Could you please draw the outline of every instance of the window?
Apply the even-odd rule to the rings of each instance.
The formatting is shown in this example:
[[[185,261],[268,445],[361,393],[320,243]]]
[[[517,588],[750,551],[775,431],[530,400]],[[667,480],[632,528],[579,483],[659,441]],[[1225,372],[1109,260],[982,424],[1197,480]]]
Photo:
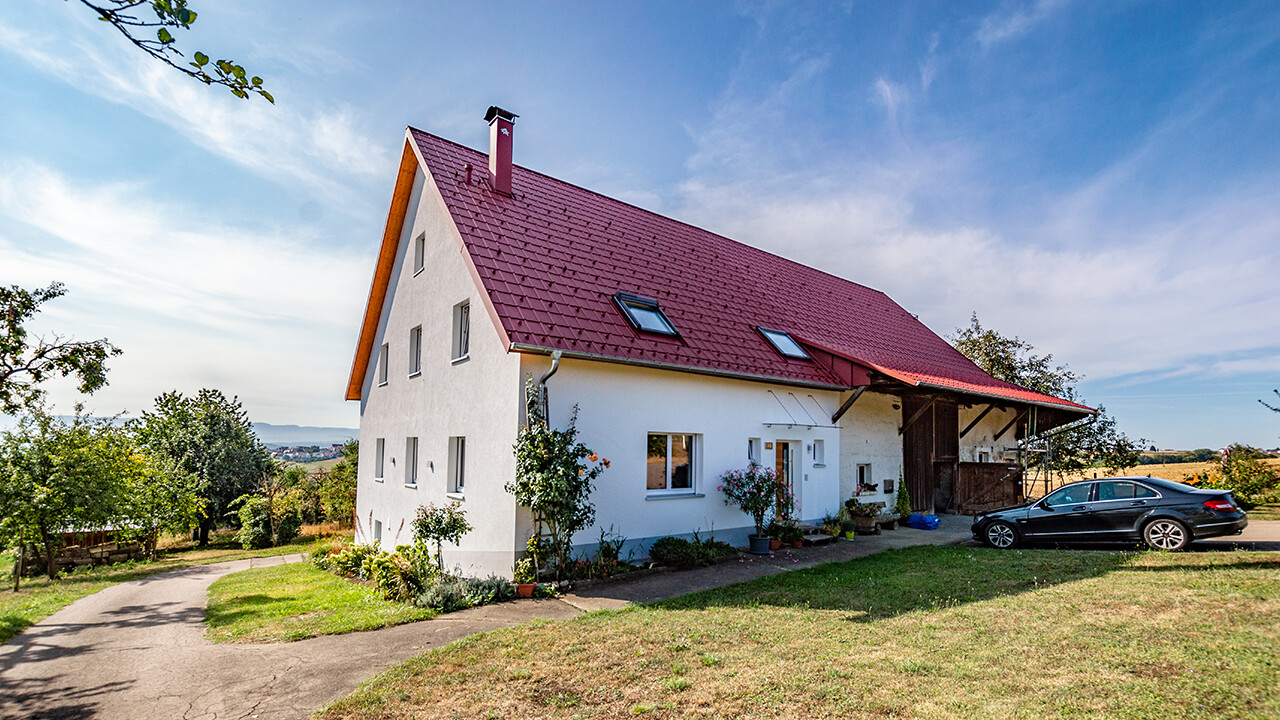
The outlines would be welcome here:
[[[380,349],[378,363],[378,382],[379,386],[388,384],[388,355],[389,345],[384,343]]]
[[[984,463],[990,462],[990,453],[986,451],[979,451],[977,454],[977,462]]]
[[[856,494],[860,495],[877,492],[878,488],[872,480],[872,466],[869,464],[860,464],[856,466],[856,473],[857,485]]]
[[[452,349],[452,358],[457,361],[469,357],[469,301],[458,304],[454,307],[453,318]]]
[[[379,481],[383,480],[384,474],[385,444],[384,438],[376,438],[375,443],[374,478]]]
[[[647,491],[652,492],[677,491],[693,492],[696,475],[696,435],[649,434],[647,456]]]
[[[813,465],[816,467],[825,467],[825,453],[824,440],[820,439],[813,440]]]
[[[678,335],[673,325],[664,314],[657,301],[629,293],[619,292],[614,297],[615,301],[633,327],[638,330],[648,332],[667,335]]]
[[[413,264],[415,276],[424,269],[425,257],[425,244],[426,242],[425,233],[416,239],[414,247],[414,260]]]
[[[762,462],[761,442],[761,438],[748,438],[748,460],[758,463]]]
[[[450,437],[449,444],[450,492],[462,494],[465,488],[466,437]]]
[[[383,523],[379,520],[375,520],[373,530],[373,540],[375,545],[380,544],[381,540]]]
[[[406,441],[405,464],[405,485],[416,485],[418,478],[418,437],[408,437]]]
[[[410,331],[409,346],[409,361],[410,377],[419,374],[421,369],[422,326],[417,326]]]
[[[757,328],[776,350],[786,357],[798,359],[809,359],[807,352],[786,332],[762,327]]]
[[[1043,504],[1050,506],[1057,506],[1084,503],[1089,502],[1092,483],[1078,485],[1065,487],[1058,490],[1043,499]]]
[[[1147,487],[1130,482],[1103,482],[1098,484],[1098,501],[1149,499],[1160,497],[1157,493]]]

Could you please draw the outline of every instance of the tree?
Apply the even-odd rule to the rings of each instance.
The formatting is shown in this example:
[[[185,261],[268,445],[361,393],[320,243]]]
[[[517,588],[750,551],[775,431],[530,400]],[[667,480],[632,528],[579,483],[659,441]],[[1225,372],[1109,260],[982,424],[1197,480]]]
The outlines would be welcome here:
[[[246,550],[287,544],[298,536],[302,521],[298,499],[299,485],[309,477],[304,469],[296,466],[285,467],[273,462],[263,474],[256,491],[239,497],[231,504],[240,506],[237,512],[241,525],[238,540]]]
[[[474,528],[465,520],[465,512],[456,500],[438,508],[432,504],[418,507],[412,525],[415,541],[423,544],[434,543],[436,550],[436,556],[439,573],[444,574],[444,565],[441,545],[446,541],[457,544],[466,533]]]
[[[141,448],[130,442],[127,460],[119,470],[122,484],[118,512],[121,522],[120,534],[135,537],[143,543],[148,558],[155,559],[157,541],[160,534],[185,532],[198,524],[203,515],[203,504],[197,490],[197,480],[171,457]]]
[[[220,59],[212,62],[206,53],[196,51],[187,65],[180,65],[176,59],[185,57],[177,47],[173,31],[189,30],[197,18],[197,13],[189,8],[187,0],[79,0],[82,4],[95,12],[99,19],[113,26],[131,43],[153,58],[207,85],[222,85],[238,98],[247,99],[251,93],[259,95],[274,105],[274,97],[263,88],[263,78],[250,75],[242,66],[230,60]],[[155,39],[147,37],[154,29]]]
[[[983,327],[975,312],[968,327],[958,329],[948,339],[958,350],[991,376],[1040,393],[1082,403],[1074,385],[1082,378],[1064,365],[1054,365],[1052,355],[1036,356],[1034,346],[1017,337],[1008,338],[991,329]],[[1142,447],[1148,442],[1144,439],[1132,440],[1126,435],[1118,431],[1115,419],[1106,414],[1105,407],[1099,406],[1097,415],[1093,421],[1056,434],[1047,440],[1047,451],[1042,455],[1034,455],[1028,459],[1028,467],[1040,467],[1060,475],[1093,467],[1104,467],[1114,472],[1136,465]]]
[[[0,525],[7,544],[18,549],[20,558],[26,545],[37,544],[43,547],[47,574],[50,579],[56,579],[55,557],[62,532],[99,530],[113,524],[120,495],[119,470],[130,449],[117,432],[110,432],[107,421],[95,421],[81,414],[81,407],[77,405],[75,417],[70,422],[55,418],[39,407],[20,419],[17,428],[0,436]]]
[[[326,520],[339,523],[341,527],[348,527],[353,523],[357,488],[358,450],[358,440],[348,440],[342,449],[343,458],[329,470],[318,473],[320,500]]]
[[[184,470],[197,478],[197,488],[204,505],[197,538],[202,545],[207,544],[209,533],[227,513],[235,500],[254,491],[263,475],[272,469],[272,459],[253,431],[250,421],[237,398],[228,399],[219,390],[203,389],[194,397],[189,398],[175,391],[157,397],[155,412],[144,412],[135,429],[140,441],[150,450],[170,457]]]
[[[18,286],[0,287],[0,310],[3,314],[3,332],[0,336],[0,413],[14,415],[25,409],[35,409],[44,394],[38,384],[51,377],[74,375],[79,379],[79,392],[90,394],[107,384],[105,360],[122,352],[105,339],[77,342],[58,335],[30,339],[26,324],[39,312],[41,304],[66,294],[65,285],[55,282],[46,288],[28,291]]]
[[[514,495],[518,504],[529,509],[538,523],[546,527],[549,534],[558,577],[569,562],[573,535],[594,523],[595,511],[590,501],[594,480],[609,466],[609,460],[600,458],[577,439],[576,423],[578,410],[575,405],[567,428],[560,430],[551,429],[543,414],[538,392],[530,376],[526,383],[527,422],[520,429],[514,449],[516,460],[516,479],[503,487]]]

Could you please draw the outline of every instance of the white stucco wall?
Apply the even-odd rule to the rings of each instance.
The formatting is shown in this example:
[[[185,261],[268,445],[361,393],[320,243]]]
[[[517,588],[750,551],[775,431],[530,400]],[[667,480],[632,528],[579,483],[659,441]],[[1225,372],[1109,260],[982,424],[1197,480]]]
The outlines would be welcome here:
[[[839,431],[830,427],[808,427],[786,423],[830,424],[830,415],[838,406],[837,393],[625,365],[566,359],[548,385],[553,426],[564,427],[575,403],[579,405],[578,426],[582,442],[611,461],[611,467],[600,476],[593,496],[598,526],[575,537],[575,545],[594,550],[602,526],[629,538],[639,557],[649,541],[667,535],[687,536],[697,529],[704,539],[713,528],[717,539],[744,545],[752,520],[734,506],[727,506],[716,486],[721,472],[746,467],[748,438],[761,438],[761,445],[784,440],[797,441],[797,499],[801,520],[816,520],[839,507]],[[701,435],[701,453],[694,495],[660,499],[646,492],[647,437],[650,432]],[[547,357],[525,356],[520,374],[539,377],[551,365]],[[812,453],[814,439],[825,442],[825,466],[815,468]],[[775,449],[764,449],[763,465],[773,466]]]
[[[989,452],[989,461],[996,462],[1007,458],[1010,462],[1015,459],[1017,442],[1015,429],[1011,428],[997,441],[993,438],[1018,414],[1015,409],[1003,410],[995,409],[989,413],[964,437],[959,440],[959,458],[961,462],[979,462],[979,452]],[[962,430],[988,406],[979,404],[969,408],[960,407],[959,412],[959,429]]]
[[[506,352],[465,263],[457,233],[430,181],[420,170],[416,176],[394,270],[362,392],[357,508],[361,541],[372,541],[374,520],[383,522],[382,547],[388,550],[412,540],[411,521],[418,505],[448,502],[449,437],[466,437],[465,493],[458,498],[474,528],[457,547],[445,547],[445,561],[471,574],[510,574],[515,560],[515,502],[501,487],[515,472],[511,449],[519,422],[519,358]],[[452,363],[453,308],[457,303],[471,300],[469,359]],[[416,487],[405,486],[405,450],[407,437],[419,437],[418,482]],[[409,377],[409,333],[418,324],[423,330],[421,374]],[[383,343],[389,343],[388,384],[377,385],[377,352]],[[426,233],[425,270],[413,275],[414,239]],[[382,482],[374,479],[376,438],[385,438],[385,470]]]
[[[856,465],[871,464],[871,482],[877,486],[877,491],[860,495],[859,500],[863,502],[883,502],[890,507],[895,503],[902,464],[902,440],[897,431],[901,421],[901,410],[893,407],[900,404],[900,398],[891,395],[868,392],[861,396],[840,420],[840,502],[854,495],[857,482]],[[893,480],[893,493],[884,493],[885,480]],[[841,402],[848,398],[849,392],[841,395]]]

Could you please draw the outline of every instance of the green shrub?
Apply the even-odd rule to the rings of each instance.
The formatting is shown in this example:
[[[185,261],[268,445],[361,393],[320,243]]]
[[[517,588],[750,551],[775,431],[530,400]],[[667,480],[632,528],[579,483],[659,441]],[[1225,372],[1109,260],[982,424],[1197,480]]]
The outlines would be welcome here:
[[[327,567],[331,571],[346,577],[353,577],[361,579],[367,579],[364,573],[366,559],[380,553],[378,549],[370,545],[356,544],[345,548],[336,554],[329,557]]]
[[[485,579],[471,578],[463,578],[445,575],[436,578],[423,589],[414,599],[414,603],[420,607],[437,609],[443,612],[450,612],[510,599],[515,596],[515,589],[510,582],[502,578],[494,576]]]
[[[272,541],[271,532],[271,521],[268,504],[265,498],[254,495],[243,496],[238,513],[241,527],[237,535],[237,541],[246,549],[257,549],[269,547]]]
[[[699,540],[696,533],[693,541],[675,537],[664,537],[654,541],[650,549],[650,559],[660,564],[681,569],[686,569],[713,564],[722,557],[738,554],[736,549],[726,543],[710,539],[705,541]]]
[[[294,540],[299,536],[303,520],[302,516],[299,510],[295,508],[284,513],[277,523],[275,542],[276,546],[288,544]]]

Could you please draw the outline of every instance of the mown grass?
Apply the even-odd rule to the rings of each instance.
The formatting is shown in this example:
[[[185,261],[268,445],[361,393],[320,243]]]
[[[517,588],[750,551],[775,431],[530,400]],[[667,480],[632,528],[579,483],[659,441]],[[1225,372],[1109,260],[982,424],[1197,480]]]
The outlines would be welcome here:
[[[658,718],[1160,718],[1272,718],[1280,716],[1280,554],[1234,552],[1174,554],[919,547],[780,575],[675,599],[655,606],[589,614],[573,620],[537,623],[475,636],[397,666],[317,715],[322,718],[552,718],[644,716]]]
[[[294,544],[259,550],[244,550],[225,538],[205,548],[194,548],[184,541],[160,552],[156,561],[133,562],[80,570],[51,581],[44,577],[22,578],[19,593],[12,590],[13,553],[0,553],[0,637],[1,644],[23,630],[78,599],[113,585],[180,568],[246,558],[307,552],[322,539],[313,537],[304,537]]]
[[[230,574],[214,582],[209,589],[206,616],[206,636],[214,642],[275,642],[299,640],[322,635],[340,634],[389,626],[434,617],[438,612],[384,599],[378,591],[303,563],[252,569]]]

